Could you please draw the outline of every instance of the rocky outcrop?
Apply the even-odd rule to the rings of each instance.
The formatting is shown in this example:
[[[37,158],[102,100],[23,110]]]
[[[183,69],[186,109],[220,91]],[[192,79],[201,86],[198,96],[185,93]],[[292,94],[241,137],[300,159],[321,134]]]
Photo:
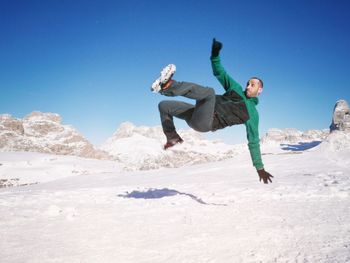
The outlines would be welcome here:
[[[319,151],[324,152],[337,152],[346,151],[350,150],[350,110],[348,104],[345,100],[338,100],[335,105],[333,112],[332,122],[330,126],[330,133],[327,137],[318,148]]]
[[[7,114],[2,114],[4,115],[0,115],[0,132],[4,132],[8,131],[12,133],[20,135],[24,135],[24,129],[22,121],[12,118],[11,115]]]
[[[338,100],[336,103],[334,108],[332,122],[330,126],[330,130],[331,132],[335,131],[339,131],[350,132],[350,110],[348,104],[345,100]]]
[[[61,124],[61,118],[58,114],[52,113],[33,112],[22,119],[13,118],[11,115],[7,114],[0,115],[0,150],[5,151],[31,151],[36,152],[78,156],[90,158],[106,159],[110,158],[108,154],[100,150],[94,148],[92,144],[87,140],[71,126]]]

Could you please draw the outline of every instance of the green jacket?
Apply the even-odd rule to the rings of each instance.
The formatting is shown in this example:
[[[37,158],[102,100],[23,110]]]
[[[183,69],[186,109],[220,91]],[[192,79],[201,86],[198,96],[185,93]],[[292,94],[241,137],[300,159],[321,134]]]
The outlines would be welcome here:
[[[264,167],[261,158],[259,132],[258,128],[259,124],[259,115],[256,109],[256,106],[259,102],[258,98],[248,98],[243,91],[242,86],[229,76],[221,64],[220,57],[211,57],[212,68],[215,76],[219,81],[226,91],[226,93],[231,92],[236,92],[244,101],[249,115],[249,119],[245,122],[248,144],[248,146],[253,164],[256,169],[261,169]]]

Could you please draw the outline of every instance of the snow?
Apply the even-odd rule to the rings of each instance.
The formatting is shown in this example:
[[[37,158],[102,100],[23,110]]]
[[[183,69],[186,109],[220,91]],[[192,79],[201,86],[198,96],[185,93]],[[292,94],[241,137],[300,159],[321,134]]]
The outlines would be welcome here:
[[[73,156],[67,156],[38,153],[22,152],[2,152],[0,155],[0,179],[15,182],[15,185],[33,184],[46,182],[76,175],[82,175],[90,173],[100,173],[117,172],[121,169],[120,164],[110,161],[105,161],[102,166],[97,159],[90,159]]]
[[[244,146],[234,147],[237,154],[224,159],[197,164],[188,163],[176,168],[167,168],[160,166],[155,170],[125,170],[125,165],[134,165],[130,163],[23,152],[0,152],[0,179],[18,179],[18,184],[30,184],[26,186],[0,188],[0,262],[158,262],[350,262],[350,150],[347,146],[346,136],[336,134],[327,141],[307,150],[290,147],[285,148],[271,144],[263,145],[262,150],[265,167],[275,177],[272,184],[265,185],[260,182]],[[132,133],[125,142],[125,146],[140,145],[143,138]],[[183,151],[189,144],[174,146],[173,151]],[[137,161],[144,153],[134,151]],[[332,147],[339,144],[345,147]]]
[[[350,150],[350,134],[349,132],[339,131],[333,131],[324,141],[320,146],[320,150],[325,152],[332,151],[330,152],[335,152],[343,150]]]
[[[122,163],[125,170],[142,170],[157,169],[163,167],[180,167],[186,165],[205,163],[209,161],[217,161],[230,158],[243,152],[248,153],[248,149],[246,144],[242,145],[229,145],[217,140],[207,140],[203,138],[202,134],[194,131],[190,129],[177,131],[184,140],[184,143],[166,151],[162,150],[166,140],[161,126],[150,127],[142,126],[137,127],[129,121],[120,125],[116,132],[99,148],[106,152]]]

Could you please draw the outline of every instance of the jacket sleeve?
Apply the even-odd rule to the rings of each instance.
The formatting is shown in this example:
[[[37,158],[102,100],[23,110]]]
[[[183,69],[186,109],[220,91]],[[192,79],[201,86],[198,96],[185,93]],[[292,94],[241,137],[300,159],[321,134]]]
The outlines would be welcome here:
[[[243,96],[242,86],[236,82],[233,78],[229,76],[223,67],[219,56],[215,57],[211,57],[211,63],[214,76],[217,78],[226,91],[231,90],[233,90],[241,96]]]
[[[254,116],[250,116],[252,117],[245,123],[246,127],[247,136],[248,142],[248,146],[253,165],[256,169],[263,169],[264,167],[261,157],[260,144],[259,134],[258,130],[259,120],[258,114]]]

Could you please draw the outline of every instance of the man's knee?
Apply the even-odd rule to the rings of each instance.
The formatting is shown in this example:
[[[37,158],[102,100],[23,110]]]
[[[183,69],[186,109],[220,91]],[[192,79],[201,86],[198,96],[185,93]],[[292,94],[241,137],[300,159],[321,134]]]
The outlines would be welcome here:
[[[215,94],[215,90],[213,88],[207,87],[207,90],[206,88],[208,96],[214,96]]]
[[[161,101],[160,103],[159,101],[158,108],[160,112],[164,112],[167,111],[168,106],[166,105],[168,105],[168,101]]]
[[[166,102],[164,101],[162,101],[158,103],[158,107],[159,111],[163,112],[166,107]]]

